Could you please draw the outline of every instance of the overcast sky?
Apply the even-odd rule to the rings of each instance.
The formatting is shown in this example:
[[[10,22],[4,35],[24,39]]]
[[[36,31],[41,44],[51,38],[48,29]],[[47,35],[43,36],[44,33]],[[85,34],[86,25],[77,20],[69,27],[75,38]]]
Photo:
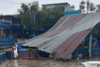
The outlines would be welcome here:
[[[68,2],[71,6],[72,4],[76,6],[75,7],[76,10],[80,8],[79,7],[80,1],[83,1],[81,0],[0,0],[0,14],[6,15],[7,14],[17,14],[18,13],[17,10],[18,9],[20,8],[21,3],[30,3],[34,1],[38,1],[39,3],[40,8],[42,4],[46,4],[57,3],[61,3]],[[95,5],[100,4],[100,0],[89,0],[95,4]],[[87,0],[84,0],[85,1]]]

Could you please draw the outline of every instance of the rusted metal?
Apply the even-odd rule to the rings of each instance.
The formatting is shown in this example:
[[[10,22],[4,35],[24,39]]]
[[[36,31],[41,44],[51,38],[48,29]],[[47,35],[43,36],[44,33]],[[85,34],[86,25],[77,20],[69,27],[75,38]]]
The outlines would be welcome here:
[[[26,58],[33,57],[31,58],[36,58],[38,57],[31,52],[30,53],[29,55],[29,51],[18,51],[18,57],[20,57],[16,59],[22,58]],[[13,55],[15,54],[11,53],[11,59],[14,59],[14,56]]]
[[[69,46],[67,50],[60,55],[61,58],[68,58],[71,54],[77,47],[81,42],[87,35],[91,30],[86,30],[88,31],[85,31],[81,32],[76,34],[78,34],[74,39],[74,40],[69,43],[72,45]]]
[[[74,34],[63,43],[54,50],[51,54],[53,57],[57,58],[61,57],[59,58],[65,58],[60,55],[67,54],[65,52],[69,50],[72,51],[71,50],[73,49],[70,50],[70,46],[71,48],[77,46],[74,44],[79,42],[75,42],[78,41],[83,40],[81,38],[83,37],[82,36],[84,37],[85,34],[85,36],[91,31],[89,30],[86,31],[80,32],[81,33],[76,33]],[[79,45],[81,43],[77,44]],[[79,38],[77,37],[81,37]],[[55,54],[55,55],[54,56],[54,54]],[[84,33],[84,34],[83,34],[83,33]]]
[[[33,50],[29,48],[29,51],[19,51],[18,53],[19,57],[18,58],[14,58],[13,55],[13,53],[11,59],[21,59],[19,58],[26,60],[49,60],[49,58],[40,58],[37,53],[33,51]]]
[[[26,43],[29,42],[30,42],[40,37],[44,36],[44,35],[49,33],[59,26],[60,25],[62,21],[63,21],[68,17],[61,17],[57,22],[52,28],[53,29],[48,30],[47,32],[40,35],[34,38],[27,40],[26,39]]]
[[[28,60],[49,60],[49,58],[40,58],[37,53],[36,53],[31,49],[29,48],[29,57],[27,58],[23,58],[21,59]],[[31,53],[30,52],[31,52],[37,57],[33,58],[35,57],[31,57]]]
[[[25,43],[25,41],[20,39],[17,39],[18,43],[23,43],[21,44]]]
[[[85,14],[79,15],[67,17],[62,17],[50,30],[43,34],[38,36],[38,37],[28,40],[27,43],[23,44],[23,46],[36,47],[40,50],[43,51],[50,53],[51,53],[50,55],[55,58],[68,58],[70,54],[74,51],[81,42],[88,34],[99,21],[100,23],[100,12],[96,13],[88,14]]]
[[[33,51],[33,50],[29,48],[30,51],[38,58],[39,58],[38,54]]]

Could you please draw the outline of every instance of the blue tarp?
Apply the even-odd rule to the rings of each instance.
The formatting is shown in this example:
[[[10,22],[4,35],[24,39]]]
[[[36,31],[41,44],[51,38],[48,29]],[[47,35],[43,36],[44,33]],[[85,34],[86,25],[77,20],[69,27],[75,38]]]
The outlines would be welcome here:
[[[97,41],[95,48],[96,46],[96,48],[100,48],[100,41]]]
[[[36,35],[31,35],[31,39],[32,38],[36,37]]]
[[[89,41],[89,38],[86,38],[85,41],[85,43],[83,44],[88,45]],[[96,38],[92,38],[92,40],[96,40]]]
[[[25,50],[27,49],[23,49],[21,46],[21,43],[18,43],[18,46],[19,50]]]

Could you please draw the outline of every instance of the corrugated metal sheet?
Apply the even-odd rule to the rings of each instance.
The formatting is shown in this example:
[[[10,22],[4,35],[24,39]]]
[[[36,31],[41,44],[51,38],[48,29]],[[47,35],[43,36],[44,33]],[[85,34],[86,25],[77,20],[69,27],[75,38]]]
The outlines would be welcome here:
[[[74,34],[70,37],[64,42],[54,50],[51,54],[53,57],[58,58],[65,58],[69,56],[77,47],[86,36],[91,30],[87,30],[85,31],[84,31],[77,33]]]
[[[25,43],[25,41],[20,39],[17,39],[18,43]]]
[[[100,23],[100,12],[96,12],[98,13],[85,14],[73,16],[67,17],[62,17],[49,31],[41,35],[40,35],[37,37],[27,41],[27,43],[23,44],[23,46],[36,47],[40,50],[51,53],[51,56],[57,58],[68,58],[68,57],[77,47],[80,43],[88,34],[99,21]]]

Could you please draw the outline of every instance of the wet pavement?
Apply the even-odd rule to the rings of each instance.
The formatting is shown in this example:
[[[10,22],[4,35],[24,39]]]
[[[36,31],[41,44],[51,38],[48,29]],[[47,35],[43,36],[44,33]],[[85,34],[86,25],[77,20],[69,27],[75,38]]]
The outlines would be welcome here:
[[[63,61],[49,60],[21,60],[23,59],[15,60],[6,60],[6,61],[1,63],[0,66],[1,67],[83,67],[85,66],[81,65],[82,62],[89,61],[100,61],[100,58],[96,58],[92,59],[89,59],[91,60],[87,59],[76,60],[66,61],[67,62]]]
[[[67,62],[57,61],[43,60],[15,60],[8,62],[4,62],[0,67],[83,67],[83,66],[76,62]]]

